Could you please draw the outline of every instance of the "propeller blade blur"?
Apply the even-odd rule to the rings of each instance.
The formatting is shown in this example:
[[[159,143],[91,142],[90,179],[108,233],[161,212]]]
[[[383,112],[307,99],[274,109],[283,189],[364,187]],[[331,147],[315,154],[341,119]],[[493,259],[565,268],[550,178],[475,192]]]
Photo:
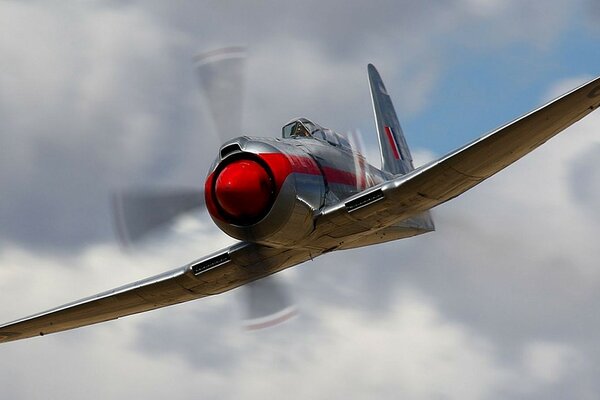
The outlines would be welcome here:
[[[291,300],[290,291],[285,282],[281,279],[272,275],[240,287],[240,290],[245,308],[244,325],[247,330],[256,330],[263,329],[277,325],[286,321],[297,315],[297,311]]]
[[[242,119],[246,50],[242,47],[228,47],[201,54],[194,58],[195,66],[202,93],[205,98],[221,143],[242,135]],[[260,329],[276,325],[294,316],[296,312],[289,293],[289,289],[284,281],[274,276],[270,276],[241,287],[245,310],[244,325],[248,330]]]
[[[116,230],[121,244],[126,247],[142,239],[148,234],[166,226],[182,214],[204,207],[204,191],[192,189],[157,190],[133,190],[114,193],[112,200],[112,208]]]
[[[366,164],[366,160],[364,156],[364,151],[365,145],[359,130],[354,131],[348,131],[346,135],[352,149],[353,153],[353,160],[355,172],[356,180],[356,185],[357,189],[363,190],[367,187],[366,176],[364,165]]]
[[[244,75],[246,52],[243,47],[229,47],[198,55],[194,59],[197,75],[205,98],[209,108],[221,143],[242,135],[242,118],[244,83]]]

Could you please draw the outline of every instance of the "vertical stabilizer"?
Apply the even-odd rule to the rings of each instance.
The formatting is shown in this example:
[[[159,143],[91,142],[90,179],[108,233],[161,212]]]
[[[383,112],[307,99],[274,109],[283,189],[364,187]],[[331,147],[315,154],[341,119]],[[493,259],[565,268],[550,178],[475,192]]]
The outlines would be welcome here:
[[[406,174],[414,169],[411,155],[393,105],[390,97],[376,68],[372,64],[368,64],[368,71],[372,102],[375,116],[381,155],[381,162],[382,170],[390,172],[394,174]]]
[[[409,148],[407,144],[390,97],[376,68],[372,64],[368,64],[368,72],[372,101],[377,129],[381,155],[381,164],[382,170],[398,175],[402,175],[414,170],[412,159]],[[391,229],[409,226],[418,229],[431,231],[435,230],[433,220],[429,211],[425,211],[399,224],[390,227]]]

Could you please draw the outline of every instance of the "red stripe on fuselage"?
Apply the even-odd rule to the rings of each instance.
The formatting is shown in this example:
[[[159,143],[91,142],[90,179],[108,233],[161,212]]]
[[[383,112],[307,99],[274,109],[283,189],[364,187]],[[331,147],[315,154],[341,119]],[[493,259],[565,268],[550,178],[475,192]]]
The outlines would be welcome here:
[[[355,187],[357,184],[356,180],[356,176],[354,173],[330,167],[323,167],[323,171],[327,180],[327,182],[332,183],[341,184]]]
[[[315,161],[310,157],[306,157],[295,155],[291,155],[280,153],[262,153],[258,155],[268,164],[272,171],[276,182],[276,186],[280,188],[284,181],[290,173],[297,173],[313,175],[321,175],[321,171]],[[332,183],[341,184],[352,186],[356,186],[356,175],[352,172],[341,170],[333,167],[323,166],[322,170],[328,182]]]
[[[269,166],[274,178],[277,190],[278,192],[285,180],[291,173],[299,173],[313,175],[319,175],[321,174],[317,164],[312,158],[280,153],[261,153],[257,155]]]
[[[389,126],[385,126],[384,129],[385,130],[388,141],[392,149],[395,159],[400,159],[400,156],[396,142],[391,129]]]

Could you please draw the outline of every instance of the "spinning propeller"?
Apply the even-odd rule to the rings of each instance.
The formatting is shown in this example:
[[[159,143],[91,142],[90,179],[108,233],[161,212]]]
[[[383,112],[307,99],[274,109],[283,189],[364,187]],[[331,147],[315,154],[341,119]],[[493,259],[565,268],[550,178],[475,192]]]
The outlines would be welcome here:
[[[244,83],[244,71],[246,55],[245,49],[241,47],[229,47],[196,56],[194,60],[198,79],[215,127],[220,143],[242,135],[242,114]],[[166,190],[130,190],[117,193],[113,196],[113,211],[119,239],[123,246],[130,246],[142,240],[149,234],[168,227],[174,220],[185,214],[205,208],[203,190],[195,189],[186,189]],[[288,288],[282,280],[272,275],[262,279],[243,286],[239,289],[243,300],[244,324],[247,329],[259,329],[278,324],[296,315],[296,310],[291,301]],[[233,210],[239,203],[234,197],[226,200]],[[231,179],[235,179],[235,171],[231,171]],[[239,212],[251,213],[253,211],[243,209]]]
[[[365,145],[362,136],[358,130],[353,131],[349,131],[345,134],[353,153],[353,158],[356,180],[356,187],[358,191],[364,190],[368,186],[368,177],[365,170],[365,166],[367,163],[364,153]]]

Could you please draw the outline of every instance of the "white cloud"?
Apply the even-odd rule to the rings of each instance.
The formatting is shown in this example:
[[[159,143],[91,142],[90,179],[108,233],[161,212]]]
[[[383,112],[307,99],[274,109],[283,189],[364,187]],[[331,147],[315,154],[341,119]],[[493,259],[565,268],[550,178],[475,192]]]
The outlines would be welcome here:
[[[393,303],[391,318],[373,319],[327,304],[319,316],[325,323],[321,328],[285,338],[275,331],[246,335],[222,319],[207,331],[222,338],[215,343],[235,353],[227,374],[211,373],[207,369],[193,370],[179,357],[140,352],[132,343],[142,334],[140,323],[154,319],[160,324],[160,313],[192,313],[191,305],[169,309],[70,332],[2,345],[2,359],[11,361],[12,398],[36,398],[45,397],[77,398],[84,392],[88,398],[104,398],[108,396],[162,398],[175,384],[181,393],[202,389],[202,396],[260,398],[267,396],[285,396],[289,398],[328,398],[332,392],[350,398],[366,398],[375,393],[385,396],[404,392],[412,398],[427,398],[444,393],[451,398],[479,398],[491,394],[505,379],[506,371],[498,364],[491,344],[459,324],[446,320],[428,299],[409,290]],[[0,255],[1,265],[31,266],[27,273],[21,268],[3,270],[2,302],[19,301],[10,310],[2,309],[2,319],[31,311],[36,307],[54,305],[59,298],[76,296],[125,280],[131,280],[142,270],[136,264],[154,271],[159,261],[149,257],[142,263],[131,263],[114,251],[99,247],[68,260],[22,253],[15,248]],[[234,298],[230,295],[194,302],[200,316]],[[192,325],[184,329],[193,337],[198,331]],[[197,347],[206,342],[200,334],[195,341]],[[36,376],[36,385],[26,385],[31,376]],[[80,270],[74,270],[64,263],[76,263]],[[297,329],[303,330],[301,322],[293,321]],[[79,382],[75,391],[68,383]],[[477,384],[471,381],[477,375]]]
[[[8,366],[0,377],[3,395],[13,398],[163,398],[174,394],[188,398],[265,397],[334,397],[505,398],[505,393],[535,396],[562,383],[571,389],[585,383],[594,390],[599,350],[592,339],[598,327],[597,227],[573,198],[573,182],[569,170],[596,139],[600,121],[595,114],[480,187],[436,211],[438,232],[423,237],[358,251],[329,255],[285,274],[296,282],[302,316],[276,330],[248,336],[239,331],[233,293],[84,329],[0,346],[0,359]],[[256,57],[251,59],[248,125],[257,136],[277,132],[294,111],[341,130],[372,121],[363,64],[377,62],[400,108],[414,114],[426,107],[453,46],[481,46],[492,53],[515,41],[544,47],[559,35],[573,5],[551,2],[540,8],[511,3],[468,1],[456,7],[394,6],[373,13],[344,10],[343,18],[331,19],[325,5],[302,7],[286,19],[253,9],[229,19],[217,3],[210,10],[182,9],[158,4],[159,12],[130,5],[102,6],[95,3],[47,8],[13,2],[1,4],[0,64],[1,163],[3,204],[13,207],[37,197],[39,206],[10,212],[13,230],[23,225],[23,215],[34,215],[35,231],[45,217],[54,232],[92,211],[82,197],[102,197],[92,189],[101,185],[99,170],[122,182],[141,177],[163,180],[176,162],[182,163],[171,175],[201,184],[203,172],[196,171],[210,152],[203,136],[182,140],[181,131],[197,132],[202,123],[182,115],[195,110],[188,49],[208,49],[244,32]],[[225,245],[229,240],[205,225],[183,219],[176,228],[177,236],[149,243],[142,254],[126,258],[110,246],[95,244],[68,254],[28,250],[18,244],[2,243],[0,256],[0,321],[6,321],[172,268]],[[414,152],[417,165],[433,157],[425,150]],[[62,185],[64,178],[80,175],[77,185]],[[572,375],[565,365],[585,366]],[[162,151],[171,151],[177,161],[168,160]],[[47,196],[59,192],[65,195],[53,200]],[[372,145],[366,152],[378,160]],[[207,31],[220,24],[227,30]],[[123,172],[125,163],[135,172]]]
[[[590,81],[594,77],[589,75],[584,75],[565,79],[557,83],[550,88],[547,93],[543,98],[543,101],[549,101],[554,99]]]
[[[534,379],[544,384],[553,384],[558,383],[568,373],[574,374],[581,366],[581,354],[571,346],[559,343],[539,341],[530,344],[523,350],[523,363],[526,373]]]
[[[287,397],[291,399],[312,398],[329,398],[333,392],[338,396],[355,399],[401,395],[413,399],[428,399],[440,396],[450,399],[496,398],[499,393],[532,393],[557,384],[566,376],[572,376],[573,369],[585,359],[571,345],[535,340],[526,345],[520,358],[509,364],[502,358],[498,347],[492,341],[463,323],[446,317],[429,296],[405,285],[403,290],[391,298],[389,312],[379,316],[362,313],[335,303],[320,303],[320,311],[311,313],[322,321],[318,326],[305,325],[306,319],[301,317],[274,330],[245,334],[230,317],[212,318],[211,313],[227,314],[233,295],[219,296],[87,328],[3,345],[0,350],[3,359],[11,362],[10,373],[2,376],[3,389],[13,398],[86,398],[127,397],[163,398],[175,387],[182,396],[195,398],[201,390],[202,397],[239,398]],[[98,247],[66,260],[80,267],[75,273],[63,257],[56,261],[46,255],[25,254],[15,248],[0,254],[0,265],[32,265],[29,275],[16,268],[0,277],[5,284],[0,293],[2,303],[14,302],[15,308],[2,310],[2,318],[31,311],[41,303],[54,306],[58,298],[70,297],[136,278],[142,269],[157,270],[161,261],[156,256],[144,258],[144,262],[134,263],[110,249]],[[187,325],[171,325],[170,336],[158,337],[162,347],[181,336],[189,337],[195,347],[214,346],[211,358],[186,360],[174,352],[170,353],[139,346],[135,343],[154,333],[147,324],[169,324],[179,319]],[[36,376],[36,385],[27,385],[32,376]],[[185,345],[181,351],[195,351]],[[164,247],[166,255],[174,248]],[[229,361],[222,366],[221,357]],[[198,319],[188,317],[197,313]]]
[[[462,2],[466,8],[476,15],[484,17],[494,16],[500,14],[507,6],[508,2],[504,1],[488,0],[463,0]]]

